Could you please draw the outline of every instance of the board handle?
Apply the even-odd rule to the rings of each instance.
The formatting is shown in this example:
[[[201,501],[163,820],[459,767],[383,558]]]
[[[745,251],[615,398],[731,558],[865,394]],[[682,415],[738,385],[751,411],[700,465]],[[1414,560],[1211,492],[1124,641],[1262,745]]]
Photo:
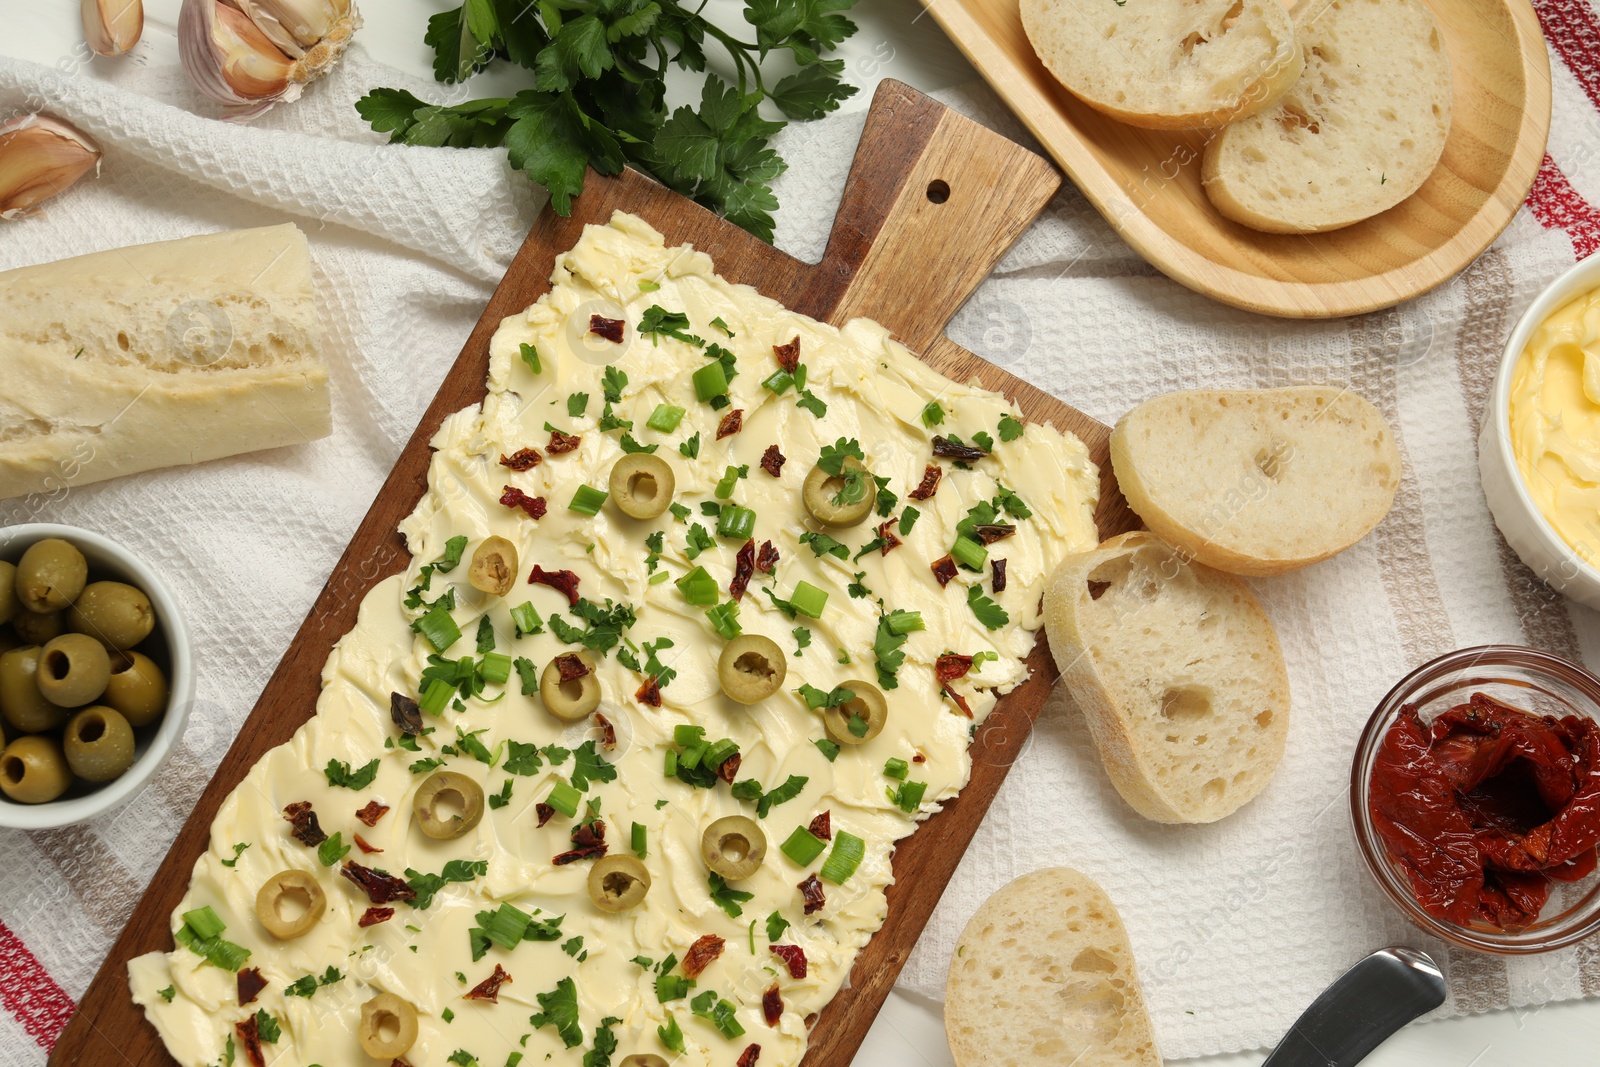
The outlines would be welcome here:
[[[875,93],[819,271],[812,277],[818,289],[846,282],[826,318],[836,326],[867,311],[912,350],[923,351],[942,335],[944,326],[1027,226],[1039,215],[1061,184],[1061,176],[1049,161],[894,79],[885,79]]]

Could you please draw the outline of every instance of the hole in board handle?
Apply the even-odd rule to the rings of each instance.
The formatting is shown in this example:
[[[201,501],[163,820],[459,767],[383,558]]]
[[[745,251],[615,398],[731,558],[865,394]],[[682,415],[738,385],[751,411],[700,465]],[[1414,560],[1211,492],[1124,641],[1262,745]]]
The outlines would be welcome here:
[[[935,179],[928,184],[926,191],[927,200],[936,204],[944,204],[950,197],[950,185],[942,179]]]

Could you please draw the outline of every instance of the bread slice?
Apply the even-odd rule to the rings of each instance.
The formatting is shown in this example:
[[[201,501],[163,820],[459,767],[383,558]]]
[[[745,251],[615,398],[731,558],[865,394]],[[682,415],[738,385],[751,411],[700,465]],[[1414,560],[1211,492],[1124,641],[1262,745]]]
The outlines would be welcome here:
[[[1118,484],[1129,503],[1152,532],[1202,563],[1237,575],[1281,574],[1327,558],[1353,545],[1386,516],[1397,492],[1402,467],[1391,429],[1374,406],[1351,391],[1330,387],[1307,386],[1255,391],[1191,391],[1166,394],[1141,404],[1116,424],[1109,449]]]
[[[1296,18],[1296,34],[1305,53],[1305,69],[1299,80],[1274,107],[1225,129],[1208,144],[1202,166],[1202,183],[1211,201],[1224,216],[1254,229],[1279,233],[1320,232],[1345,227],[1391,208],[1413,194],[1431,174],[1441,157],[1450,126],[1453,97],[1450,63],[1435,18],[1422,0],[1309,0]]]
[[[1087,876],[1069,868],[1052,868],[1024,875],[998,890],[976,912],[960,936],[949,967],[944,1012],[949,1045],[956,1067],[1160,1067],[1161,1062],[1137,977],[1131,946],[1117,910],[1101,888]]]
[[[1149,532],[1135,531],[1109,540],[1093,550],[1068,556],[1052,577],[1043,604],[1050,645],[1064,683],[1082,711],[1110,778],[1124,799],[1144,817],[1164,823],[1205,823],[1227,816],[1261,792],[1282,756],[1288,727],[1289,691],[1287,672],[1272,623],[1242,580],[1191,561]]]
[[[307,240],[295,226],[287,224],[123,248],[0,273],[0,498],[59,490],[131,473],[323,438],[332,431],[327,369],[322,362]]]
[[[1272,106],[1299,77],[1304,59],[1295,44],[1292,20],[1279,0],[1133,0],[1121,6],[1111,0],[1020,0],[1024,30],[1042,62],[1063,86],[1088,104],[1124,122],[1157,129],[1183,129],[1219,126]]]

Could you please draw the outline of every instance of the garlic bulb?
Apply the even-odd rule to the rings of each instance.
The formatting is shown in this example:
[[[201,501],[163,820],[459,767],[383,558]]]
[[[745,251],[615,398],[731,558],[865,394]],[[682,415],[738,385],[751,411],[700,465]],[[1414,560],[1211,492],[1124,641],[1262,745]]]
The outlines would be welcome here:
[[[41,114],[19,116],[0,125],[0,218],[15,219],[48,198],[65,190],[91,169],[98,170],[101,151],[80,132],[63,122]]]
[[[81,0],[81,15],[86,40],[91,50],[102,56],[119,56],[129,51],[140,39],[144,22],[142,0]]]
[[[237,119],[254,117],[279,102],[297,100],[304,85],[328,72],[340,57],[361,21],[353,0],[184,0],[179,21],[180,54],[185,68],[194,84],[206,95],[228,106],[227,117]]]

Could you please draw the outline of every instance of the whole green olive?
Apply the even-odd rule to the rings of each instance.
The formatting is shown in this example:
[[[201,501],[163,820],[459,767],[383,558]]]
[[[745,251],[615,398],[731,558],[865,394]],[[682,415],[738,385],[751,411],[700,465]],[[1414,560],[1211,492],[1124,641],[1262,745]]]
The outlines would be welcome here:
[[[635,1053],[624,1057],[619,1063],[619,1067],[669,1067],[668,1061],[659,1055],[644,1053]]]
[[[21,610],[12,621],[12,627],[19,637],[28,644],[41,645],[65,632],[66,612],[40,614]]]
[[[41,648],[31,645],[0,654],[0,713],[11,726],[22,733],[36,733],[59,728],[67,719],[69,712],[46,699],[39,687],[37,677]]]
[[[24,608],[35,613],[50,613],[63,610],[81,594],[87,581],[87,561],[79,550],[67,541],[57,538],[48,538],[36,542],[27,549],[16,565],[14,584],[16,596]]]
[[[94,638],[82,633],[61,635],[44,645],[39,655],[36,679],[40,691],[51,703],[68,708],[81,707],[97,699],[105,692],[110,674],[110,661],[105,647]]]
[[[111,660],[111,670],[102,702],[118,711],[134,727],[143,727],[159,719],[166,709],[169,698],[169,689],[167,681],[159,666],[147,656],[135,651],[118,652]]]
[[[786,656],[780,647],[769,638],[758,634],[741,634],[727,643],[719,657],[718,676],[722,690],[730,698],[742,704],[755,704],[773,695],[783,684],[787,671]]]
[[[709,869],[730,881],[748,878],[762,866],[767,846],[765,834],[755,821],[741,815],[719,818],[708,826],[702,835],[701,846],[702,858]]]
[[[593,661],[586,653],[566,653],[551,660],[541,672],[540,683],[540,694],[546,710],[556,718],[569,722],[583,720],[598,707],[601,693]],[[580,664],[585,673],[563,681],[564,673],[571,676]],[[568,669],[563,671],[564,660]]]
[[[76,713],[68,722],[63,735],[63,748],[68,765],[77,776],[91,782],[100,783],[117,778],[131,766],[136,756],[133,731],[126,719],[113,709],[103,706],[91,706]]]
[[[483,790],[475,780],[461,773],[450,771],[434,771],[419,787],[413,799],[413,810],[419,830],[426,836],[436,840],[449,840],[462,836],[477,826],[483,816],[485,804]]]
[[[832,740],[839,744],[850,745],[866,744],[882,732],[887,720],[887,703],[881,691],[874,684],[858,679],[850,679],[841,683],[839,687],[851,691],[852,698],[837,706],[826,709],[823,714],[825,731]]]
[[[147,594],[126,582],[100,581],[87,585],[68,611],[68,625],[72,631],[93,636],[111,652],[134,647],[151,634],[155,624],[155,612]]]
[[[870,515],[875,505],[877,490],[876,483],[869,470],[854,457],[846,457],[843,463],[844,476],[831,475],[820,466],[813,467],[804,480],[802,488],[802,503],[808,514],[819,523],[834,527],[854,526]],[[860,493],[859,499],[845,500],[846,493]]]
[[[381,993],[362,1004],[358,1038],[359,1043],[368,1056],[383,1060],[398,1058],[410,1050],[418,1035],[417,1011],[412,1003],[391,993]]]
[[[47,803],[61,796],[72,783],[72,776],[59,744],[51,737],[31,735],[18,738],[0,752],[0,790],[14,801],[31,804]]]
[[[7,623],[22,609],[15,591],[16,565],[6,561],[0,561],[0,625]]]
[[[637,857],[627,854],[613,854],[602,857],[592,865],[587,881],[588,895],[597,908],[610,913],[619,913],[632,908],[644,899],[651,886],[651,878],[647,868]]]
[[[262,885],[256,894],[256,915],[259,923],[270,935],[279,940],[288,940],[302,936],[314,928],[326,910],[326,897],[316,878],[305,870],[289,869],[275,874]]]
[[[515,545],[504,537],[490,536],[482,541],[474,552],[469,569],[469,582],[476,589],[495,596],[506,596],[515,584],[518,572],[518,553]]]
[[[610,496],[624,514],[637,519],[653,519],[665,512],[671,503],[675,492],[675,476],[671,467],[664,459],[649,453],[631,453],[623,456],[613,465],[609,479]]]

